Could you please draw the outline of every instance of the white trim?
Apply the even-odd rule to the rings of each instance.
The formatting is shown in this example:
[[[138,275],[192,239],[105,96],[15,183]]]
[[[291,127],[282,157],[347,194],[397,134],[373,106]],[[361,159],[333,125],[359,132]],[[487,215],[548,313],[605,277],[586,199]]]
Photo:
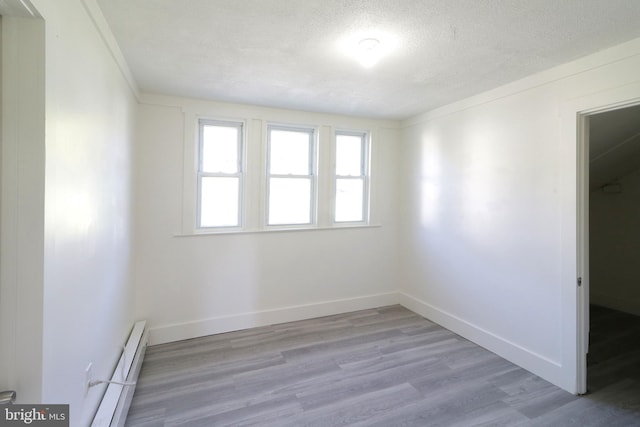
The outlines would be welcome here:
[[[217,317],[190,322],[155,327],[150,329],[150,345],[154,345],[221,333],[287,322],[310,319],[323,316],[338,314],[396,304],[398,303],[398,294],[393,292],[365,296],[278,308]]]
[[[333,148],[332,137],[334,130],[333,126],[324,125],[319,128],[318,141],[318,185],[317,228],[328,228],[333,226],[331,219],[333,207],[332,202],[332,176],[330,171],[332,170]]]
[[[141,93],[140,103],[155,106],[174,107],[206,115],[216,116],[223,112],[226,116],[235,117],[244,117],[263,120],[272,123],[299,126],[305,127],[307,123],[310,127],[319,127],[318,124],[329,124],[337,128],[356,129],[360,128],[365,129],[375,127],[394,129],[399,129],[401,121],[395,120],[371,118],[297,110],[286,109],[228,102],[149,93]]]
[[[565,180],[561,183],[562,217],[561,238],[563,258],[561,263],[562,291],[561,303],[562,321],[562,365],[564,369],[563,388],[573,393],[585,393],[587,380],[586,357],[589,313],[588,308],[589,299],[588,290],[588,194],[588,148],[585,142],[586,116],[599,112],[607,111],[640,103],[640,82],[615,87],[566,101],[561,106],[560,117],[562,132],[561,156],[564,164],[574,164],[574,170],[568,172]],[[577,277],[583,277],[583,286],[578,287],[576,281]]]
[[[204,229],[200,232],[195,233],[175,234],[171,237],[178,238],[198,237],[235,234],[252,234],[271,233],[288,232],[311,231],[346,230],[347,229],[358,229],[379,228],[383,226],[382,224],[371,224],[349,223],[339,224],[329,226],[307,226],[303,225],[297,226],[272,226],[268,229],[259,228],[255,229],[221,228],[211,229],[213,230]]]
[[[588,352],[589,340],[589,155],[589,117],[580,114],[576,117],[577,125],[576,149],[577,165],[576,169],[577,179],[576,191],[577,195],[577,210],[576,214],[577,228],[576,242],[577,258],[576,287],[577,291],[577,321],[578,325],[577,338],[578,357],[576,363],[578,372],[585,372],[582,381],[579,373],[577,384],[577,394],[583,394],[587,392],[586,375],[587,363],[586,356]]]
[[[244,228],[240,232],[246,232],[250,230],[259,230],[264,228],[265,202],[266,204],[265,193],[264,176],[266,176],[266,143],[264,140],[266,137],[265,130],[266,124],[262,119],[256,118],[247,119],[245,159],[246,171],[245,178],[244,223]]]
[[[4,0],[0,2],[0,16],[11,17],[33,18],[37,18],[41,17],[38,12],[29,0]]]
[[[249,150],[249,139],[248,119],[210,114],[202,114],[190,109],[181,108],[184,122],[183,135],[183,176],[181,200],[182,204],[179,231],[178,235],[186,235],[211,234],[212,230],[235,231],[241,231],[246,219],[246,190],[245,185],[247,166],[247,150]],[[242,125],[242,148],[243,176],[241,180],[240,221],[241,225],[234,227],[199,227],[199,195],[200,125],[201,121],[229,123]]]
[[[43,398],[45,334],[43,304],[46,292],[44,288],[45,224],[46,143],[51,124],[46,119],[46,28],[44,19],[34,19],[13,15],[5,15],[0,18],[2,69],[0,97],[2,110],[0,146],[2,151],[0,160],[0,289],[0,388],[14,389],[17,394],[16,403],[38,402]]]
[[[380,154],[383,146],[394,142],[399,136],[398,132],[400,122],[396,121],[308,112],[275,108],[154,94],[141,94],[140,104],[154,107],[175,108],[182,113],[183,135],[182,145],[183,161],[181,204],[181,215],[175,217],[174,234],[179,236],[209,234],[199,232],[196,227],[197,182],[195,171],[197,167],[196,160],[198,118],[245,122],[245,148],[246,166],[244,204],[244,229],[238,232],[249,232],[266,231],[266,168],[267,150],[266,135],[268,124],[277,124],[316,129],[317,159],[317,176],[316,223],[312,229],[332,226],[331,216],[331,157],[333,129],[366,129],[369,134],[369,223],[374,225],[382,223],[380,211],[385,211],[386,194],[383,189],[384,183],[378,181],[385,173]],[[336,223],[335,228],[345,227]],[[375,138],[379,138],[378,143],[373,142]]]
[[[221,120],[198,117],[197,145],[196,151],[197,159],[197,164],[196,173],[197,177],[196,198],[196,209],[195,228],[196,232],[209,231],[213,231],[221,229],[240,230],[245,227],[245,204],[246,149],[246,120],[239,121]],[[238,178],[238,192],[236,225],[226,226],[202,226],[202,182],[204,177],[221,178]],[[237,169],[235,173],[207,172],[203,171],[203,132],[204,126],[236,128],[238,132],[237,149]]]
[[[329,125],[308,124],[309,120],[296,122],[253,117],[245,112],[235,111],[216,111],[215,106],[225,107],[232,104],[224,104],[179,98],[145,95],[145,104],[170,108],[179,108],[183,116],[183,165],[181,203],[181,216],[176,218],[174,237],[298,230],[322,230],[373,226],[378,227],[382,225],[376,212],[380,209],[381,191],[375,183],[380,165],[374,164],[376,158],[375,151],[380,149],[373,141],[374,133],[382,133],[383,129],[373,126],[371,121],[354,122],[354,127],[345,122],[336,127]],[[243,123],[243,159],[245,166],[243,180],[243,194],[241,214],[242,227],[224,227],[198,228],[198,182],[199,120]],[[315,205],[312,210],[314,222],[308,224],[266,225],[266,218],[268,194],[267,159],[267,131],[269,126],[288,129],[313,130],[315,157],[313,162],[315,195],[313,201]],[[367,164],[366,189],[368,202],[365,221],[333,223],[333,184],[334,178],[332,169],[334,130],[366,133]],[[161,103],[147,102],[160,99]],[[185,101],[181,106],[179,101]]]
[[[335,226],[350,224],[368,224],[370,220],[370,180],[371,168],[370,163],[371,139],[371,131],[367,130],[358,130],[334,129],[332,136],[332,165],[331,169],[332,173],[331,197],[331,223]],[[362,220],[352,221],[336,221],[337,197],[337,183],[339,179],[353,179],[362,180],[363,184],[362,197]],[[353,136],[361,138],[361,154],[360,175],[356,176],[350,175],[337,175],[337,148],[339,135],[346,136]]]
[[[383,146],[390,141],[388,134],[384,136],[389,129],[380,127],[370,128],[368,154],[369,186],[369,207],[367,220],[369,224],[377,224],[381,223],[382,213],[387,205],[394,205],[388,195],[394,195],[394,200],[401,192],[393,188],[385,188],[385,176],[393,172],[385,169],[385,164],[383,161]],[[396,136],[400,141],[399,132]]]
[[[120,70],[123,77],[128,84],[132,92],[138,101],[140,100],[140,92],[137,83],[117,42],[100,8],[95,0],[80,0],[83,6],[112,57]]]
[[[318,214],[317,210],[318,202],[318,142],[319,128],[316,126],[311,126],[266,122],[266,165],[265,188],[266,199],[265,202],[265,214],[263,221],[265,229],[280,228],[289,228],[316,227],[318,222]],[[310,183],[310,213],[309,222],[301,223],[290,223],[270,224],[269,220],[271,179],[308,179]],[[304,175],[288,174],[275,174],[271,173],[271,131],[278,131],[294,133],[303,133],[309,136],[309,167],[308,174]]]
[[[183,180],[181,200],[182,202],[182,208],[180,222],[180,230],[182,234],[194,234],[198,232],[197,223],[198,201],[198,181],[197,177],[199,152],[198,154],[199,115],[194,111],[182,109],[184,129],[183,146]]]
[[[154,345],[256,327],[301,320],[396,304],[400,304],[406,308],[473,342],[506,359],[563,388],[567,388],[563,380],[562,367],[561,363],[534,352],[410,295],[400,292],[390,292],[380,294],[271,309],[212,318],[196,321],[155,327],[150,329],[149,345]]]
[[[408,309],[473,342],[511,362],[530,371],[548,381],[564,388],[562,377],[562,367],[559,362],[545,357],[482,328],[436,307],[408,294],[400,292],[398,297],[399,303]]]

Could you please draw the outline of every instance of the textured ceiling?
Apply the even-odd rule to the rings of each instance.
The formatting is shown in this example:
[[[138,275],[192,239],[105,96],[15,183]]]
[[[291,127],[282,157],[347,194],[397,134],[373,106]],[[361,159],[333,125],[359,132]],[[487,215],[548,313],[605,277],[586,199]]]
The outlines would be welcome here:
[[[142,91],[166,94],[305,110],[397,119],[412,116],[605,48],[640,36],[640,0],[258,0],[97,0],[116,38]],[[382,43],[394,44],[394,49],[373,69],[365,69],[345,54],[341,42],[368,37],[379,37]]]

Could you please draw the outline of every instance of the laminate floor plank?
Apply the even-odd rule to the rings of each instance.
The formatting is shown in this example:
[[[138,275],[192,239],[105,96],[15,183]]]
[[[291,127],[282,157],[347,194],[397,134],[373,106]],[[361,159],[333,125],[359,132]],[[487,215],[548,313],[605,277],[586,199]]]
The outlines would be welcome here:
[[[371,389],[366,392],[354,393],[350,396],[328,405],[309,409],[289,420],[281,420],[281,425],[294,427],[299,426],[316,426],[320,427],[329,426],[341,426],[350,425],[360,422],[368,422],[378,415],[390,412],[399,407],[404,407],[412,402],[419,401],[423,397],[421,393],[406,382],[392,387],[377,389]]]
[[[316,386],[296,394],[304,409],[306,410],[324,406],[348,399],[354,395],[367,393],[372,390],[387,389],[404,384],[408,384],[420,372],[436,368],[438,361],[434,359],[427,360],[396,367],[363,373],[358,370],[343,371],[341,376],[330,383],[326,383],[321,387]]]
[[[420,400],[410,405],[383,414],[369,424],[365,424],[379,427],[388,426],[448,426],[454,423],[459,422],[472,412],[486,408],[499,401],[506,394],[495,387],[488,384],[471,382],[458,384],[454,387],[450,387],[429,393]]]
[[[528,418],[508,405],[501,401],[497,401],[487,406],[467,412],[462,416],[458,417],[458,419],[447,424],[447,427],[466,427],[470,426],[481,427],[509,427],[526,426],[529,421]]]
[[[591,343],[589,359],[589,394],[582,396],[571,395],[521,368],[400,306],[390,306],[245,330],[149,347],[126,423],[130,427],[203,426],[380,426],[385,427],[406,426],[455,427],[478,426],[608,426],[640,426],[640,321],[635,317],[596,307],[592,308]]]

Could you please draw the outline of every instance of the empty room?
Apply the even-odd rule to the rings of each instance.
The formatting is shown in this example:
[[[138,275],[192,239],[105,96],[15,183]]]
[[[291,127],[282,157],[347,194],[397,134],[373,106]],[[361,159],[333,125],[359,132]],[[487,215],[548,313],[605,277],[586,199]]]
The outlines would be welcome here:
[[[489,426],[640,425],[640,284],[632,269],[640,260],[640,115],[640,4],[637,0],[487,1],[457,0],[1,0],[0,315],[0,423],[27,423],[27,414],[46,414],[69,426],[337,426],[344,425]]]

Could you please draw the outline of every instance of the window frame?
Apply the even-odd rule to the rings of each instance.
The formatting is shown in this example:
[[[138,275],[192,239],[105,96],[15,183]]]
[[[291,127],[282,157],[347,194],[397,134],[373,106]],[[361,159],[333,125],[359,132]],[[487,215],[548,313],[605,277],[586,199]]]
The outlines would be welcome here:
[[[335,129],[333,136],[333,148],[332,189],[332,209],[331,216],[333,226],[346,226],[358,224],[370,224],[370,172],[371,168],[370,161],[370,153],[371,137],[370,132],[366,131],[341,129]],[[362,205],[362,219],[354,221],[339,221],[336,219],[337,209],[337,194],[338,180],[347,179],[362,180],[363,184]],[[360,175],[338,175],[337,171],[338,161],[338,136],[353,136],[361,138],[361,148]]]
[[[197,130],[198,142],[197,147],[196,184],[197,189],[196,212],[196,230],[202,231],[229,230],[243,230],[245,223],[245,215],[244,211],[245,201],[245,178],[246,162],[245,158],[246,144],[246,137],[245,135],[246,123],[243,121],[205,118],[198,118],[198,126]],[[202,182],[205,177],[220,178],[238,178],[238,192],[237,221],[237,225],[227,225],[203,226],[201,217],[202,209]],[[203,172],[203,147],[204,149],[203,131],[205,126],[214,126],[235,128],[238,129],[237,160],[237,170],[235,173],[213,172]]]
[[[293,125],[278,123],[266,123],[266,159],[265,166],[266,172],[264,209],[264,215],[263,220],[265,229],[307,228],[311,228],[317,226],[318,184],[318,130],[315,126]],[[309,222],[303,223],[277,224],[270,224],[270,220],[271,182],[271,178],[286,179],[309,179],[310,183],[310,208]],[[271,174],[271,160],[272,130],[306,133],[309,137],[309,174],[305,175],[291,174]]]

